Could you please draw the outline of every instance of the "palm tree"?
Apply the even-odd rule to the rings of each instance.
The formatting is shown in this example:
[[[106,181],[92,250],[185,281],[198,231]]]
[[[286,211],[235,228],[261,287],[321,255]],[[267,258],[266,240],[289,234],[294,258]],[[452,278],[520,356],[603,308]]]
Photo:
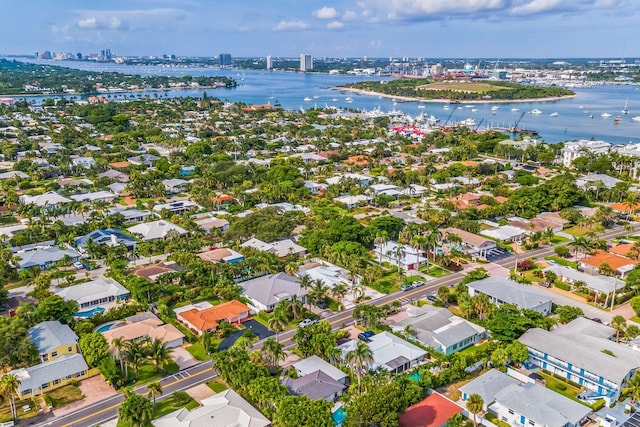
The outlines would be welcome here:
[[[339,283],[334,286],[331,290],[331,294],[336,300],[340,301],[345,297],[348,292],[347,286],[343,283]]]
[[[158,372],[158,368],[164,368],[167,362],[171,360],[170,354],[172,349],[168,348],[167,344],[156,338],[150,343],[147,350],[148,354],[147,358],[148,357],[154,366],[154,372]]]
[[[20,387],[21,382],[16,375],[12,374],[4,374],[0,380],[0,394],[9,397],[10,401],[10,406],[13,418],[13,420],[17,420],[17,413],[15,403],[15,397]]]
[[[379,232],[378,232],[374,240],[374,244],[380,249],[378,250],[379,256],[379,263],[380,265],[382,261],[381,256],[382,258],[382,246],[383,246],[389,241],[387,232],[385,231],[381,231]]]
[[[391,255],[396,259],[398,270],[399,273],[401,269],[400,262],[406,255],[406,251],[403,244],[399,244],[391,251]]]
[[[472,297],[471,300],[472,306],[477,313],[480,320],[484,320],[484,314],[490,304],[488,296],[484,293],[480,293]]]
[[[616,331],[616,343],[620,342],[619,341],[620,333],[624,331],[627,325],[626,320],[623,316],[619,315],[615,315],[611,321],[611,327],[613,327]]]
[[[269,364],[270,373],[273,375],[277,372],[278,364],[278,360],[285,360],[286,355],[283,349],[283,345],[278,342],[272,338],[269,338],[263,342],[262,351],[265,354]]]
[[[268,327],[272,330],[276,332],[276,341],[279,341],[279,333],[283,331],[286,327],[288,323],[286,315],[283,310],[274,310],[273,314],[268,320]]]
[[[625,383],[625,387],[621,389],[622,394],[629,394],[631,398],[631,404],[634,405],[640,398],[640,371],[636,371],[633,377],[629,378]]]
[[[210,350],[212,342],[212,334],[209,332],[204,332],[200,337],[200,343],[204,350],[207,354],[208,355],[210,354]]]
[[[160,382],[154,382],[147,384],[148,394],[148,398],[152,399],[154,408],[156,405],[156,397],[163,394],[163,392],[162,387]]]
[[[468,396],[466,403],[466,407],[469,412],[473,414],[473,418],[474,426],[477,426],[477,422],[476,418],[477,414],[483,410],[484,402],[482,398],[479,394],[472,394]]]
[[[144,364],[147,359],[147,354],[146,350],[143,346],[139,341],[128,341],[125,348],[124,357],[126,364],[134,368],[135,376],[136,381],[139,376],[139,370],[140,366]]]
[[[121,371],[125,371],[123,364],[123,359],[122,355],[123,351],[126,347],[126,341],[121,337],[114,337],[111,341],[111,346],[115,349],[114,356],[119,362]]]
[[[371,350],[367,344],[363,342],[359,341],[354,349],[350,351],[346,354],[346,358],[347,362],[351,365],[352,369],[356,374],[358,382],[358,394],[360,394],[361,388],[361,376],[365,367],[368,367],[373,360],[373,354]]]
[[[122,421],[129,422],[134,427],[147,427],[151,426],[151,420],[153,416],[154,409],[153,404],[150,400],[130,390],[126,390],[125,393],[126,397],[118,410],[119,417]]]

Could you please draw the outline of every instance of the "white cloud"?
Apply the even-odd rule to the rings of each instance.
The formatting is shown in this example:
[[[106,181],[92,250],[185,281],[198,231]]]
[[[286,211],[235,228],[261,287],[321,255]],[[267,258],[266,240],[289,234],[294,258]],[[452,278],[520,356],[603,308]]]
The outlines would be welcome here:
[[[79,16],[76,22],[76,26],[81,29],[100,30],[130,30],[128,31],[151,29],[166,29],[176,22],[185,18],[187,14],[184,10],[171,8],[162,8],[158,9],[120,10],[82,10],[74,12]]]
[[[337,17],[338,13],[336,9],[332,7],[327,7],[325,6],[320,9],[316,10],[312,13],[314,17],[315,17],[319,19],[333,19]]]
[[[346,10],[341,18],[345,21],[353,20],[357,18],[358,18],[358,13],[350,10]]]
[[[530,0],[521,5],[514,5],[510,12],[515,15],[527,15],[534,14],[543,13],[547,11],[556,9],[559,4],[561,4],[561,0]]]
[[[339,21],[332,21],[326,25],[326,28],[329,30],[339,30],[344,28],[344,23],[343,23]]]
[[[300,20],[296,21],[281,21],[272,29],[275,31],[303,31],[309,28],[309,25],[303,21]]]

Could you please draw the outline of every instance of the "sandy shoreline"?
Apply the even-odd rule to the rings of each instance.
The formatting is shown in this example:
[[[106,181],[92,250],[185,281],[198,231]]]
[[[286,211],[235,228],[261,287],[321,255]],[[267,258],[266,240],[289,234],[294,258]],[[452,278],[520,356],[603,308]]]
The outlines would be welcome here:
[[[539,102],[547,102],[574,98],[577,94],[554,97],[550,97],[527,99],[501,100],[487,99],[489,100],[468,100],[452,101],[448,99],[424,99],[411,97],[397,96],[368,91],[364,90],[339,86],[330,88],[330,89],[335,90],[355,93],[360,95],[375,96],[392,99],[401,102],[443,103],[477,104],[498,103],[516,103]]]

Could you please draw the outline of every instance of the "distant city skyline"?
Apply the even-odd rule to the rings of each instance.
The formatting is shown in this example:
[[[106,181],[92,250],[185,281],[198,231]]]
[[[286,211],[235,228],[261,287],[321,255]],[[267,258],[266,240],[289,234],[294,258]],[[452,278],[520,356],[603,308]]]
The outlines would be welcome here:
[[[32,54],[36,51],[96,53],[109,49],[116,56],[160,56],[164,55],[217,57],[221,53],[229,53],[234,57],[296,57],[304,52],[316,57],[368,57],[533,58],[623,58],[640,57],[640,46],[636,43],[639,33],[640,3],[632,0],[346,0],[342,1],[248,0],[233,2],[214,0],[98,0],[88,3],[78,0],[34,0],[29,2],[8,2],[4,5],[4,36],[0,42],[0,54]]]

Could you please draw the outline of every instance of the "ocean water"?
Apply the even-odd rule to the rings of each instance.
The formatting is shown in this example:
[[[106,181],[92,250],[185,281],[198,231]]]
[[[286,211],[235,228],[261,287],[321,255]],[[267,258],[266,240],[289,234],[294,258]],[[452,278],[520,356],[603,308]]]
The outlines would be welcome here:
[[[590,139],[603,140],[617,144],[640,143],[640,122],[631,121],[631,117],[640,116],[640,85],[606,85],[575,89],[575,98],[551,101],[450,105],[447,111],[441,103],[402,102],[376,96],[363,95],[332,89],[343,84],[365,80],[385,80],[380,77],[297,73],[293,72],[184,67],[136,66],[80,61],[46,61],[51,64],[93,71],[114,71],[131,74],[180,76],[185,75],[229,76],[238,82],[238,87],[229,89],[191,89],[157,92],[143,92],[111,94],[109,98],[117,100],[125,97],[201,97],[204,91],[210,96],[231,102],[241,101],[249,104],[280,103],[283,108],[295,110],[329,106],[367,110],[378,108],[383,111],[399,110],[413,117],[421,113],[438,117],[442,123],[473,118],[480,130],[486,127],[510,127],[523,115],[518,127],[537,131],[543,140],[552,143],[580,139]],[[630,112],[627,116],[621,114],[626,102]],[[28,97],[38,102],[47,97]],[[620,116],[621,120],[619,124],[614,123],[615,116]],[[539,110],[542,114],[530,114],[533,109]],[[612,115],[607,118],[600,117],[604,112]]]

